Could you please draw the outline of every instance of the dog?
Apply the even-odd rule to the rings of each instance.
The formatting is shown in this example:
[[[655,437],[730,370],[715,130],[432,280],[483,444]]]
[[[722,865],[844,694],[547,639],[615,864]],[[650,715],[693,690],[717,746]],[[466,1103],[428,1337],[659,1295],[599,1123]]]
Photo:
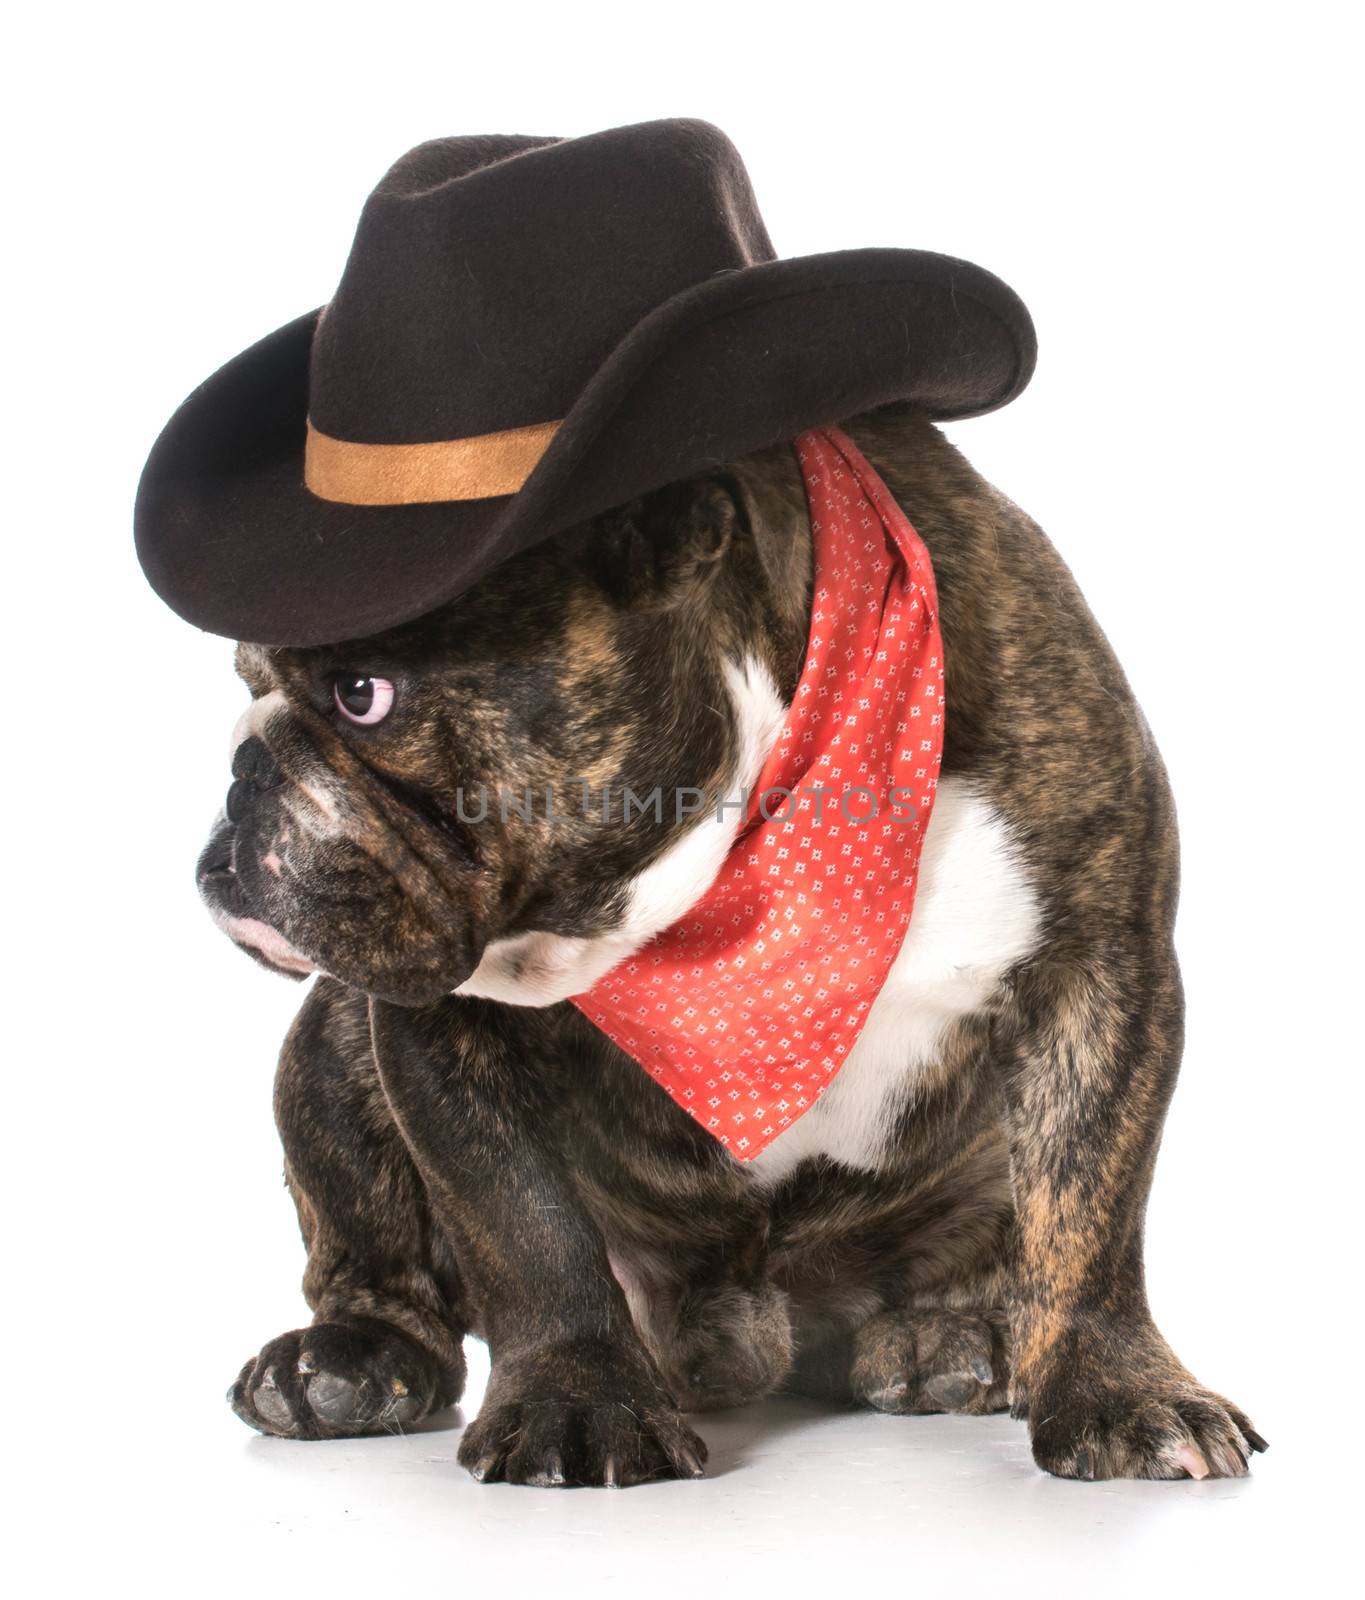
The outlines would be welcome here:
[[[854,1049],[818,1103],[752,1162],[736,1160],[568,1002],[686,913],[706,889],[740,822],[694,806],[607,816],[592,792],[741,793],[752,786],[800,675],[810,625],[812,540],[801,476],[791,445],[769,447],[633,499],[503,563],[433,614],[345,646],[237,649],[252,702],[235,731],[229,799],[198,864],[199,890],[224,933],[274,971],[315,978],[280,1056],[275,1109],[304,1240],[310,1325],[269,1340],[230,1391],[236,1413],[263,1433],[308,1440],[397,1430],[461,1397],[466,1333],[488,1342],[492,1371],[482,1410],[463,1432],[458,1459],[480,1481],[611,1486],[703,1474],[707,1450],[685,1417],[787,1391],[897,1414],[1012,1412],[1027,1421],[1038,1466],[1067,1479],[1240,1477],[1264,1442],[1241,1410],[1191,1377],[1155,1327],[1144,1296],[1141,1223],[1182,1045],[1182,993],[1171,936],[1178,888],[1175,815],[1161,759],[1121,670],[1065,567],[1039,528],[979,477],[920,410],[897,402],[843,422],[933,554],[951,714],[910,930]],[[475,811],[473,792],[525,799]]]

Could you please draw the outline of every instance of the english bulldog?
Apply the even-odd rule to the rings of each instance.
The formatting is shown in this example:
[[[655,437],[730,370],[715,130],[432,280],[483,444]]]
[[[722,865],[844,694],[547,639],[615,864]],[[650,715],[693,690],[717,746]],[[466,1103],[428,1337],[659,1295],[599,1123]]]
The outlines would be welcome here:
[[[1178,862],[1173,807],[1159,754],[1120,668],[1066,569],[1038,527],[983,481],[921,413],[896,405],[843,423],[927,544],[937,576],[949,709],[943,764],[908,933],[853,1050],[819,1101],[752,1161],[739,1162],[569,1003],[695,905],[731,847],[742,809],[642,808],[628,823],[589,802],[587,789],[746,794],[774,740],[802,667],[811,617],[811,533],[798,462],[786,444],[656,491],[504,563],[441,611],[381,635],[331,648],[238,648],[252,702],[236,730],[228,803],[197,866],[201,894],[226,935],[274,971],[313,980],[280,1057],[275,1109],[308,1256],[304,1285],[312,1323],[269,1340],[230,1390],[237,1415],[262,1432],[300,1440],[396,1431],[461,1397],[467,1333],[488,1342],[492,1378],[458,1458],[480,1481],[614,1486],[703,1474],[707,1448],[686,1417],[788,1391],[895,1415],[1012,1411],[1027,1420],[1038,1466],[1069,1479],[1239,1477],[1263,1442],[1241,1410],[1194,1380],[1154,1325],[1144,1294],[1141,1222],[1182,1045],[1182,996],[1172,938]],[[534,804],[474,806],[474,792],[551,797]]]

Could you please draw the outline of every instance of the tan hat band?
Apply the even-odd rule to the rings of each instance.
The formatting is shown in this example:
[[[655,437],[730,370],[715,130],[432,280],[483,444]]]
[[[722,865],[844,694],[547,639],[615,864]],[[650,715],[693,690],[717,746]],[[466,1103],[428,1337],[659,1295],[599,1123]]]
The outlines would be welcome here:
[[[561,424],[553,421],[458,439],[412,444],[373,444],[344,441],[320,432],[308,421],[303,475],[306,487],[322,500],[353,505],[395,505],[475,500],[517,493],[530,475]]]

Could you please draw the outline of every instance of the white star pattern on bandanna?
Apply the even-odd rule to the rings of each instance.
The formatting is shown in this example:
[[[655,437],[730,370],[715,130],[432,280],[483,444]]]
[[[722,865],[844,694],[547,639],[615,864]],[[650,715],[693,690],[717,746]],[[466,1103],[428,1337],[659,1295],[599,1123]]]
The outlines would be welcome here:
[[[802,435],[795,443],[808,497],[814,550],[812,613],[806,660],[781,734],[759,778],[746,820],[715,881],[695,907],[572,1002],[737,1159],[749,1162],[815,1103],[848,1056],[903,942],[912,912],[921,849],[938,783],[944,732],[944,669],[935,584],[928,551],[876,472],[843,432],[827,428]]]

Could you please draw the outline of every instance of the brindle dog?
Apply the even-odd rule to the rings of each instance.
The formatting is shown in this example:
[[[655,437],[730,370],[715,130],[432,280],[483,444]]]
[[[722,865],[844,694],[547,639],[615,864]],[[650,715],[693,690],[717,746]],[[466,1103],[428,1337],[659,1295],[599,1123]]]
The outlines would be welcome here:
[[[337,650],[239,648],[239,668],[256,698],[239,731],[229,805],[199,865],[204,896],[236,941],[281,970],[321,970],[283,1049],[275,1104],[305,1241],[311,1326],[273,1340],[240,1373],[231,1403],[257,1429],[297,1439],[381,1431],[409,1423],[460,1396],[466,1332],[489,1342],[492,1381],[458,1456],[477,1478],[539,1484],[617,1484],[701,1472],[706,1449],[681,1414],[793,1390],[897,1412],[1013,1410],[1028,1417],[1039,1465],[1070,1478],[1240,1476],[1261,1441],[1242,1412],[1192,1379],[1153,1324],[1143,1291],[1142,1214],[1181,1048],[1182,1000],[1172,939],[1178,867],[1173,810],[1161,761],[1123,675],[1065,568],[1037,527],[980,479],[922,416],[897,406],[845,424],[928,543],[936,566],[947,668],[948,742],[911,933],[857,1048],[823,1099],[754,1163],[740,1165],[566,1002],[697,899],[731,835],[703,813],[603,817],[595,791],[738,791],[751,784],[802,667],[810,605],[811,542],[798,463],[786,445],[642,498],[511,561],[434,616]],[[367,678],[395,686],[390,714],[363,726],[339,714],[337,681],[364,697]],[[543,797],[462,822],[477,788]]]

